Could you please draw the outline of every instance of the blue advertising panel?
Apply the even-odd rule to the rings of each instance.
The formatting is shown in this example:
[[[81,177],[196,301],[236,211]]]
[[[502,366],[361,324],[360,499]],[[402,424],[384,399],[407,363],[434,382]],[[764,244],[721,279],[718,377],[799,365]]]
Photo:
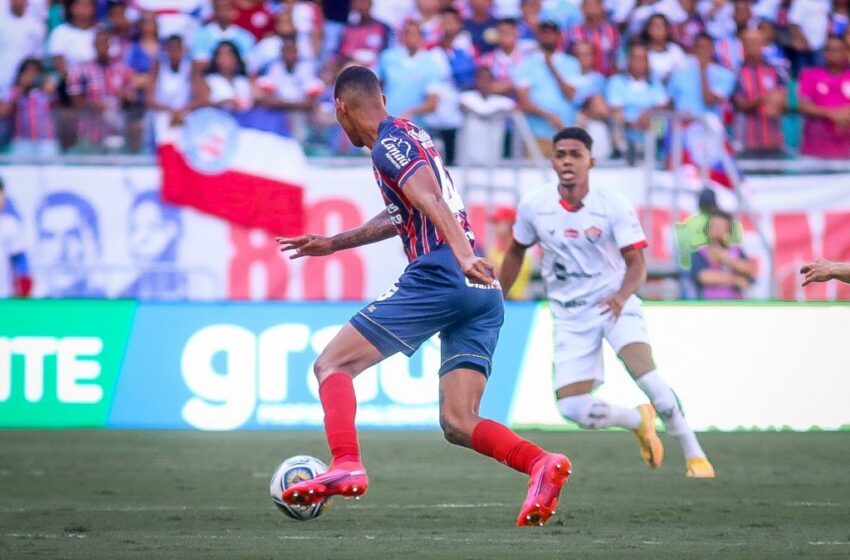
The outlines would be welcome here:
[[[359,304],[270,303],[152,304],[139,305],[116,389],[108,423],[109,427],[179,428],[213,430],[303,428],[322,427],[323,415],[311,364],[342,325],[360,308]],[[363,373],[355,381],[358,399],[358,426],[373,428],[432,428],[438,425],[439,342],[436,337],[426,342],[410,360],[399,353]],[[531,304],[512,307],[503,328],[491,383],[482,405],[482,414],[505,423],[536,307]]]

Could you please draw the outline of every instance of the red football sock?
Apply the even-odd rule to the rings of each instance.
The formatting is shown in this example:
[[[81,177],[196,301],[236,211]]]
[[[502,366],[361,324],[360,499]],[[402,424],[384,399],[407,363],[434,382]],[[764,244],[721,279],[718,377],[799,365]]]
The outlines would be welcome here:
[[[355,426],[356,404],[356,398],[353,385],[353,379],[350,375],[343,373],[333,373],[320,384],[319,395],[325,415],[324,420],[326,435],[334,464],[350,461],[360,462],[359,448]]]
[[[505,426],[494,421],[485,419],[478,423],[475,427],[472,434],[472,446],[475,451],[492,458],[514,469],[531,475],[531,469],[536,461],[546,455],[546,451],[534,444],[521,438],[514,432]]]

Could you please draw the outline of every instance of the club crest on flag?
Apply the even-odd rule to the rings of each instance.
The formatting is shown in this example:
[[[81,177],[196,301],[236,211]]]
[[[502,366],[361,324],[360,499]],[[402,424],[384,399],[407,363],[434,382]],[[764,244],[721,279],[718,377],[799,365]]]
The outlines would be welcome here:
[[[186,119],[182,138],[188,163],[198,171],[211,174],[219,173],[228,168],[237,150],[239,125],[233,117],[222,111],[211,108],[204,108],[189,114]]]
[[[591,227],[585,230],[585,235],[590,242],[595,244],[601,236],[603,232],[601,229],[595,226],[591,226]]]

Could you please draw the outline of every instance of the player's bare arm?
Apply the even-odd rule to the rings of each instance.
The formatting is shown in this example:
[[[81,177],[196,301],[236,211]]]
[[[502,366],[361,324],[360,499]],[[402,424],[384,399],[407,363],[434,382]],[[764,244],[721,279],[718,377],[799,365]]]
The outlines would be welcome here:
[[[606,297],[598,304],[603,308],[602,314],[610,313],[611,319],[617,319],[620,315],[625,304],[629,297],[637,292],[646,280],[647,271],[643,249],[635,248],[631,248],[624,251],[622,254],[626,264],[626,272],[620,289]]]
[[[525,254],[528,247],[520,243],[515,239],[513,239],[505,254],[500,270],[499,277],[499,282],[504,293],[508,293],[511,289],[521,269]]]
[[[306,234],[295,237],[277,237],[276,240],[280,247],[281,252],[295,251],[289,258],[294,259],[307,256],[325,256],[338,251],[366,245],[394,237],[397,233],[386,210],[382,210],[377,215],[361,226],[329,237],[313,234]]]
[[[445,201],[432,171],[425,166],[421,166],[410,177],[405,184],[404,192],[410,202],[433,222],[440,234],[451,249],[465,276],[475,283],[489,285],[494,283],[494,265],[484,258],[478,256],[474,253],[467,237],[450,208]]]
[[[833,262],[823,258],[819,258],[814,261],[803,266],[800,271],[804,276],[802,286],[806,286],[815,282],[824,282],[832,280],[837,280],[846,283],[850,283],[850,263]]]

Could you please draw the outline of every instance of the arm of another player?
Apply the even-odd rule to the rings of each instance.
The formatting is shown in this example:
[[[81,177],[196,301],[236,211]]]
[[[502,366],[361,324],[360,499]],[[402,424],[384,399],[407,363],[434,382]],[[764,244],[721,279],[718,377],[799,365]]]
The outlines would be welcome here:
[[[500,268],[499,281],[504,294],[508,294],[517,278],[521,269],[528,246],[524,245],[513,239],[506,252]]]
[[[380,213],[364,224],[356,228],[329,237],[313,234],[306,234],[295,237],[277,237],[276,240],[280,247],[280,252],[295,251],[289,258],[294,259],[306,256],[325,256],[339,251],[373,243],[394,237],[397,233],[386,210],[382,210]]]
[[[456,217],[444,200],[436,179],[429,166],[421,165],[407,180],[404,184],[404,193],[412,204],[432,221],[444,240],[448,243],[465,276],[475,283],[489,285],[494,283],[494,265],[487,260],[478,256],[473,252],[472,247]]]
[[[850,284],[850,263],[843,263],[830,261],[822,258],[817,258],[814,262],[806,264],[802,267],[800,272],[804,275],[802,286],[806,286],[815,282],[825,282],[831,280],[838,280],[842,282]]]

